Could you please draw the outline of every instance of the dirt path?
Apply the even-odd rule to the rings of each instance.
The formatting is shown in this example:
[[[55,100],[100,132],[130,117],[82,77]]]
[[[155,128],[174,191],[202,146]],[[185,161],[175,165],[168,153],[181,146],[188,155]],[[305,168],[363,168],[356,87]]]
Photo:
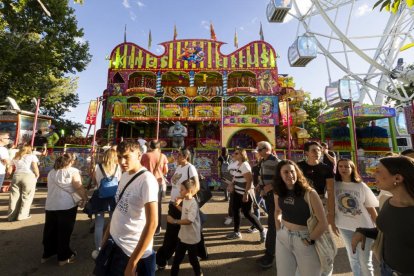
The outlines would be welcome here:
[[[43,188],[39,188],[36,193],[31,212],[32,218],[26,221],[8,222],[6,218],[9,195],[5,193],[0,193],[0,275],[91,275],[94,264],[90,256],[93,249],[93,234],[89,234],[89,218],[81,212],[78,213],[76,225],[72,237],[72,248],[76,249],[78,253],[77,261],[73,264],[69,264],[59,268],[56,262],[52,261],[44,264],[39,264],[42,252],[42,238],[44,219],[44,203],[47,191]],[[227,203],[222,201],[221,193],[215,192],[212,200],[202,208],[208,216],[205,229],[205,237],[210,259],[200,262],[205,275],[276,275],[276,269],[263,270],[254,261],[264,253],[264,245],[259,243],[259,233],[243,234],[243,240],[231,241],[227,240],[223,237],[233,229],[223,224],[224,216],[227,209]],[[334,275],[351,275],[345,249],[341,241],[337,239],[338,249],[338,254],[335,260]],[[180,275],[193,275],[191,268],[186,258],[181,267]],[[163,235],[155,238],[155,245],[157,249],[162,242]],[[169,275],[170,271],[168,268],[164,271],[157,273],[157,275]],[[242,223],[242,230],[247,230],[248,224],[243,218]],[[163,214],[167,213],[167,201],[163,202]],[[165,224],[165,216],[162,223]],[[267,221],[263,217],[262,222]]]

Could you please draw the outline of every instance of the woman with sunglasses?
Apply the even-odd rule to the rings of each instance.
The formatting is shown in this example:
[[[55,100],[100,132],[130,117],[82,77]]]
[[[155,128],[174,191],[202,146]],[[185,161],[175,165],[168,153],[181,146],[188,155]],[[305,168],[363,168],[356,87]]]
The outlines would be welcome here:
[[[193,192],[197,193],[200,187],[198,175],[197,171],[194,165],[190,163],[191,157],[191,152],[187,149],[180,149],[177,155],[177,167],[171,179],[172,188],[171,189],[171,197],[168,209],[168,215],[172,217],[175,221],[181,219],[181,212],[178,206],[181,204],[182,200],[180,193],[181,184],[188,179],[194,180],[196,187]],[[167,226],[162,246],[158,250],[156,256],[156,263],[159,271],[167,266],[167,261],[174,253],[178,243],[178,234],[180,230],[180,226],[181,225],[167,222]]]
[[[254,227],[260,231],[260,242],[265,242],[267,230],[263,227],[257,217],[251,213],[252,204],[253,202],[252,197],[254,196],[252,171],[248,161],[246,150],[240,148],[236,148],[233,154],[233,159],[237,162],[236,169],[233,174],[233,182],[230,186],[230,190],[233,194],[233,209],[234,231],[226,236],[227,239],[241,239],[242,237],[240,231],[240,209],[241,209],[245,217],[252,223]]]

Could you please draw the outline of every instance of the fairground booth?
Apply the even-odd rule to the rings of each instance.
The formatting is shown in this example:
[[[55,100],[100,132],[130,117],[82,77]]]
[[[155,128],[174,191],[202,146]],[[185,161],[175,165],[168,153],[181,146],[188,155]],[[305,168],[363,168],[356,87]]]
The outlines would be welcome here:
[[[331,150],[338,152],[340,157],[352,159],[357,166],[360,173],[368,185],[373,186],[374,182],[373,174],[380,158],[391,152],[398,152],[397,135],[395,121],[396,113],[396,109],[386,106],[364,105],[358,104],[359,94],[359,90],[357,84],[354,80],[343,79],[335,86],[326,87],[326,99],[328,106],[334,108],[317,117],[321,128],[321,140],[329,142]]]
[[[162,141],[164,153],[171,159],[175,148],[190,147],[194,154],[194,163],[201,174],[208,178],[212,186],[217,179],[217,158],[221,147],[233,148],[237,146],[253,149],[258,141],[269,141],[272,145],[276,145],[275,127],[278,123],[279,117],[278,97],[281,93],[282,89],[278,82],[278,72],[276,62],[276,53],[272,46],[264,41],[254,41],[227,55],[220,52],[223,42],[218,41],[212,35],[212,39],[188,39],[176,40],[160,43],[164,48],[164,53],[156,55],[133,43],[125,42],[115,47],[110,56],[107,88],[104,92],[104,98],[102,128],[106,128],[108,141],[143,138],[148,141],[152,139],[158,139]]]

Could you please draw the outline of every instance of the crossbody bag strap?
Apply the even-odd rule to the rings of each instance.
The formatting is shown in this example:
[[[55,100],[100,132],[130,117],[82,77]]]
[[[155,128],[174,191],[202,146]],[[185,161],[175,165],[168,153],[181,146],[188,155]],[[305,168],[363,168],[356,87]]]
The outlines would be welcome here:
[[[189,163],[187,174],[188,172],[188,176],[187,180],[191,179],[190,178],[190,166],[191,166]]]
[[[314,216],[313,210],[310,198],[310,195],[311,191],[307,191],[306,194],[306,198],[308,202],[308,204],[310,211],[310,215],[313,216]]]
[[[141,175],[148,170],[145,169],[143,170],[142,170],[134,175],[128,182],[123,189],[118,198],[118,201],[119,203],[126,189],[137,177]]]

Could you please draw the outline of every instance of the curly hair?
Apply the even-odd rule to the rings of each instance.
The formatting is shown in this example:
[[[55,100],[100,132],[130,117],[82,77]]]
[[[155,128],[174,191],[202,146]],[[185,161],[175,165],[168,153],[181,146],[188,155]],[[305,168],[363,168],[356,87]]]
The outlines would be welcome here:
[[[139,150],[141,154],[142,153],[142,149],[139,143],[138,143],[134,141],[124,141],[120,143],[119,144],[117,147],[117,153],[119,153],[123,154],[128,151],[132,152],[136,150]]]
[[[274,193],[280,197],[283,197],[287,195],[288,191],[288,189],[285,182],[284,182],[282,178],[281,171],[282,167],[286,165],[290,165],[294,167],[297,177],[297,179],[294,186],[294,191],[295,195],[299,196],[303,196],[304,195],[306,191],[308,191],[312,189],[309,183],[306,179],[301,170],[296,163],[290,160],[283,160],[278,163],[276,174],[274,179],[273,186]]]

